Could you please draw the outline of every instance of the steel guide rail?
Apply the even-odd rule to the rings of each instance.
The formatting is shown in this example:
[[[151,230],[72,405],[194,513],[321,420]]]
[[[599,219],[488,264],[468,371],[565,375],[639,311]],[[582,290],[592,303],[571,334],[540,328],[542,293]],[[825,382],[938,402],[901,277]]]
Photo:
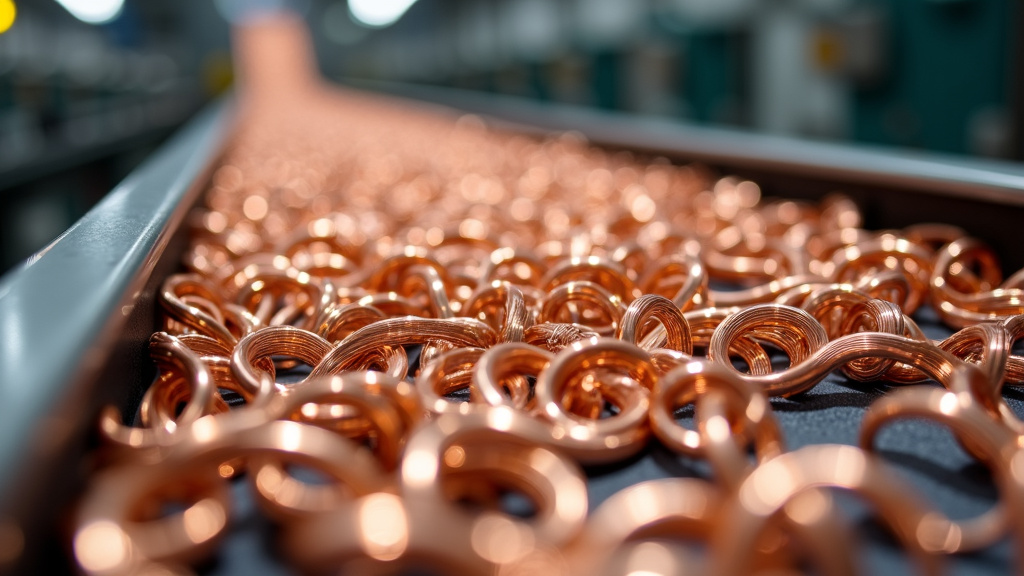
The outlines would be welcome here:
[[[230,124],[230,104],[220,101],[199,114],[71,228],[0,281],[0,545],[0,570],[29,571],[50,568],[59,541],[51,526],[81,481],[81,460],[101,405],[111,403],[125,408],[141,395],[146,373],[153,374],[144,351],[155,322],[152,298],[161,278],[177,267],[178,254],[168,248],[186,213],[200,195],[207,170],[211,168]]]
[[[145,347],[155,326],[154,291],[164,277],[178,268],[181,249],[175,237],[188,209],[196,202],[231,126],[232,104],[221,101],[202,112],[68,231],[0,282],[0,571],[67,566],[66,560],[48,553],[64,544],[55,525],[83,479],[83,460],[100,407],[113,402],[130,413],[153,371]],[[576,130],[597,144],[704,163],[754,178],[769,193],[791,197],[816,197],[833,190],[845,191],[864,206],[871,227],[897,226],[937,218],[960,226],[991,242],[1014,269],[1024,264],[1024,255],[1015,250],[1016,222],[1024,222],[1024,167],[1015,164],[879,150],[772,137],[596,111],[430,87],[362,83],[363,87],[488,117],[503,125],[531,131]],[[599,479],[595,490],[611,490],[611,478]]]

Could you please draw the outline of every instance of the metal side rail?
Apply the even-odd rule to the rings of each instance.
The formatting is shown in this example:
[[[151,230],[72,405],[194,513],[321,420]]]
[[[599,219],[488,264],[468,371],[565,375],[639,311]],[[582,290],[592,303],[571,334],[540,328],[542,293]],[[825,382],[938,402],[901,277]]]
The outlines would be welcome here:
[[[230,122],[230,103],[219,102],[199,114],[65,233],[0,280],[0,536],[0,571],[36,572],[59,568],[59,559],[49,558],[62,548],[51,532],[84,474],[82,456],[91,437],[101,405],[112,403],[126,409],[150,368],[144,365],[146,345],[154,324],[153,293],[160,279],[178,265],[177,256],[163,259],[178,227],[202,190],[199,185],[219,152]]]

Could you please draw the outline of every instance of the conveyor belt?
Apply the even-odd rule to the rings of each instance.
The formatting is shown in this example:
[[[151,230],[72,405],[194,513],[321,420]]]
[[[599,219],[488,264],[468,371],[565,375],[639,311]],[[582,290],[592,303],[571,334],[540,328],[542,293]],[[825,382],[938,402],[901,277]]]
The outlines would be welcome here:
[[[173,239],[187,209],[195,202],[229,125],[230,106],[219,104],[204,112],[61,238],[0,282],[0,382],[4,396],[0,409],[0,483],[7,526],[19,525],[27,541],[23,556],[32,568],[51,567],[55,556],[43,552],[62,536],[53,529],[81,474],[80,460],[100,405],[114,400],[129,414],[150,371],[145,344],[154,327],[153,286],[177,266],[180,251]],[[775,194],[810,196],[839,188],[866,203],[876,226],[934,218],[936,212],[1001,247],[1007,260],[1019,267],[1022,255],[1008,250],[1024,206],[1024,169],[1014,165],[888,153],[841,146],[778,139],[563,108],[543,108],[525,102],[425,89],[403,91],[449,106],[547,130],[577,129],[601,144],[705,162],[769,181]],[[989,476],[967,457],[948,434],[933,426],[893,426],[879,442],[883,452],[953,518],[976,514],[996,501]],[[835,374],[808,394],[772,401],[791,447],[824,442],[854,443],[863,408],[882,392],[876,385],[854,386]],[[589,470],[591,505],[595,506],[617,489],[647,478],[705,474],[701,464],[681,459],[654,445],[641,456],[617,467]],[[210,572],[218,574],[272,573],[283,568],[264,547],[268,525],[249,519],[253,506],[242,505],[235,530]],[[870,573],[902,573],[907,566],[899,551],[876,530],[867,529]],[[953,561],[955,573],[1002,574],[1009,564],[1010,550],[1005,545]],[[920,318],[933,337],[949,334],[934,318]],[[1008,391],[1008,402],[1018,414],[1024,413],[1023,396]],[[914,213],[889,214],[893,206],[916,206]]]

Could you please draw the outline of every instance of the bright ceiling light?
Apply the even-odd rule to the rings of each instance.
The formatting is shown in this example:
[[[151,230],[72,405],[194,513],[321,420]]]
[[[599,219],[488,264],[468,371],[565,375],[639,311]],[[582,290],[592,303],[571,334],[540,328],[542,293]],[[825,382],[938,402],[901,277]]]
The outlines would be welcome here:
[[[16,19],[17,11],[13,0],[0,0],[0,35],[10,29]]]
[[[417,0],[348,0],[349,11],[357,23],[372,28],[381,28],[389,26],[399,20]]]
[[[101,24],[112,21],[120,15],[125,0],[57,0],[66,10],[79,20],[91,24]]]

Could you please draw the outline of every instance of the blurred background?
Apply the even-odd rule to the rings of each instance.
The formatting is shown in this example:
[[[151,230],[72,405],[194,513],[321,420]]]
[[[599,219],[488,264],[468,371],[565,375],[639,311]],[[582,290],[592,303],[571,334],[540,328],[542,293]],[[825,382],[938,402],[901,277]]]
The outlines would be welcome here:
[[[899,147],[1019,161],[1024,157],[1024,10],[1011,0],[0,0],[0,272],[8,269],[59,235],[192,115],[232,85],[229,26],[278,10],[297,12],[309,22],[323,75],[341,84],[365,81],[423,84],[494,93],[797,137]]]

